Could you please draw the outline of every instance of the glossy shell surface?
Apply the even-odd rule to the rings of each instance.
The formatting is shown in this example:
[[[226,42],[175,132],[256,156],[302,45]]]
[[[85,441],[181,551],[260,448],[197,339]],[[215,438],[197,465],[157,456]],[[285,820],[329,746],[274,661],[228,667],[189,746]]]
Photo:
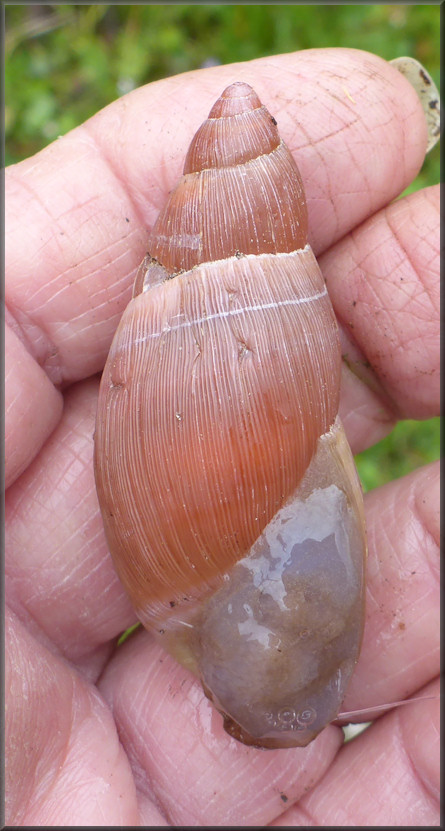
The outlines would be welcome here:
[[[337,324],[321,272],[307,241],[307,213],[301,177],[291,154],[279,137],[275,121],[247,84],[228,86],[191,142],[181,180],[173,190],[150,235],[148,253],[135,281],[134,295],[122,317],[103,374],[98,408],[95,445],[96,482],[107,539],[118,574],[142,622],[160,638],[169,651],[200,678],[206,693],[223,715],[227,731],[245,743],[266,747],[305,746],[337,713],[359,652],[363,620],[363,573],[366,551],[361,489],[338,415],[341,358]]]

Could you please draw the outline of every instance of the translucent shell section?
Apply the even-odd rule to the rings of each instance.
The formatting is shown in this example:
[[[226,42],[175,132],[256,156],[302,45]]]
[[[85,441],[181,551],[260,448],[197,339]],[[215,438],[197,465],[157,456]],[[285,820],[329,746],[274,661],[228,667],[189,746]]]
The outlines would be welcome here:
[[[226,731],[244,743],[264,747],[306,746],[338,713],[359,653],[363,627],[364,568],[366,559],[365,529],[360,486],[351,453],[338,418],[332,429],[319,439],[314,457],[300,485],[263,531],[246,557],[242,559],[225,575],[222,587],[203,603],[198,613],[183,625],[173,619],[164,630],[164,644],[200,676],[207,695],[224,716]]]
[[[243,254],[278,253],[291,252],[305,246],[307,241],[307,212],[304,191],[300,175],[291,153],[279,137],[275,121],[248,84],[231,84],[215,104],[207,121],[200,127],[192,141],[186,159],[183,176],[169,197],[150,234],[148,248],[150,258],[163,267],[168,275],[173,275],[201,263]],[[148,274],[146,284],[156,282],[159,276],[158,270],[153,278]]]
[[[185,619],[208,593],[220,586],[224,573],[244,557],[269,522],[298,486],[313,456],[319,437],[329,430],[337,415],[340,377],[340,349],[336,321],[321,273],[310,247],[290,254],[251,256],[202,265],[135,297],[126,309],[113,342],[101,383],[95,441],[96,481],[108,543],[120,577],[142,621],[160,630],[171,617]]]

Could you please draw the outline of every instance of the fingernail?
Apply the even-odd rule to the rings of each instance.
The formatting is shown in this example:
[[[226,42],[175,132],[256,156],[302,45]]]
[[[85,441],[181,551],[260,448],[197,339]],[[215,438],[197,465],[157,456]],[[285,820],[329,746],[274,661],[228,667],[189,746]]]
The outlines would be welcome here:
[[[426,152],[428,153],[436,144],[439,140],[440,136],[440,98],[439,93],[430,75],[420,62],[411,57],[400,57],[389,61],[409,82],[415,90],[421,102],[426,118],[428,129],[428,142]]]

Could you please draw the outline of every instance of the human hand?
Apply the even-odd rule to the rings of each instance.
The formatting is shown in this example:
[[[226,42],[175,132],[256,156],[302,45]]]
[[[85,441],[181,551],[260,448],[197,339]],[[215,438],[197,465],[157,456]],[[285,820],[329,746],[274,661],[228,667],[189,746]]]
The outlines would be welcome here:
[[[426,144],[425,119],[414,91],[398,72],[379,58],[351,50],[317,50],[180,75],[134,91],[34,157],[7,170],[7,376],[6,397],[7,553],[6,573],[7,613],[6,686],[7,822],[14,825],[429,825],[438,823],[437,699],[405,706],[381,717],[369,730],[342,748],[342,730],[332,724],[307,748],[270,751],[244,747],[224,733],[221,720],[196,682],[141,629],[118,648],[115,637],[135,620],[108,556],[95,492],[92,459],[98,381],[118,320],[130,296],[135,271],[145,252],[146,232],[180,173],[188,141],[224,87],[234,79],[250,82],[278,121],[280,133],[296,157],[307,192],[311,244],[318,257],[341,326],[345,356],[341,414],[354,453],[373,444],[389,432],[397,418],[427,418],[439,412],[438,301],[438,188],[431,188],[391,204],[415,176],[422,163]],[[369,545],[367,615],[363,649],[343,709],[364,708],[418,694],[430,694],[438,671],[438,468],[432,464],[365,497]]]

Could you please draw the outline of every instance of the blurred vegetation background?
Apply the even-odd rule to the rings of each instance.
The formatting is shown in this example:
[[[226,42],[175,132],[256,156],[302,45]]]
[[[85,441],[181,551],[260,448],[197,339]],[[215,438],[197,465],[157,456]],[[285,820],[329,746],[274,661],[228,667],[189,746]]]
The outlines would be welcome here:
[[[336,46],[354,47],[373,52],[386,59],[410,54],[423,63],[439,87],[440,61],[440,5],[373,4],[369,5],[217,5],[9,4],[5,6],[5,160],[8,165],[27,157],[79,124],[110,102],[141,84],[193,69],[309,48]],[[422,422],[402,421],[388,437],[356,458],[365,489],[370,489],[439,457],[439,418]],[[428,156],[410,191],[439,182],[439,145]]]

